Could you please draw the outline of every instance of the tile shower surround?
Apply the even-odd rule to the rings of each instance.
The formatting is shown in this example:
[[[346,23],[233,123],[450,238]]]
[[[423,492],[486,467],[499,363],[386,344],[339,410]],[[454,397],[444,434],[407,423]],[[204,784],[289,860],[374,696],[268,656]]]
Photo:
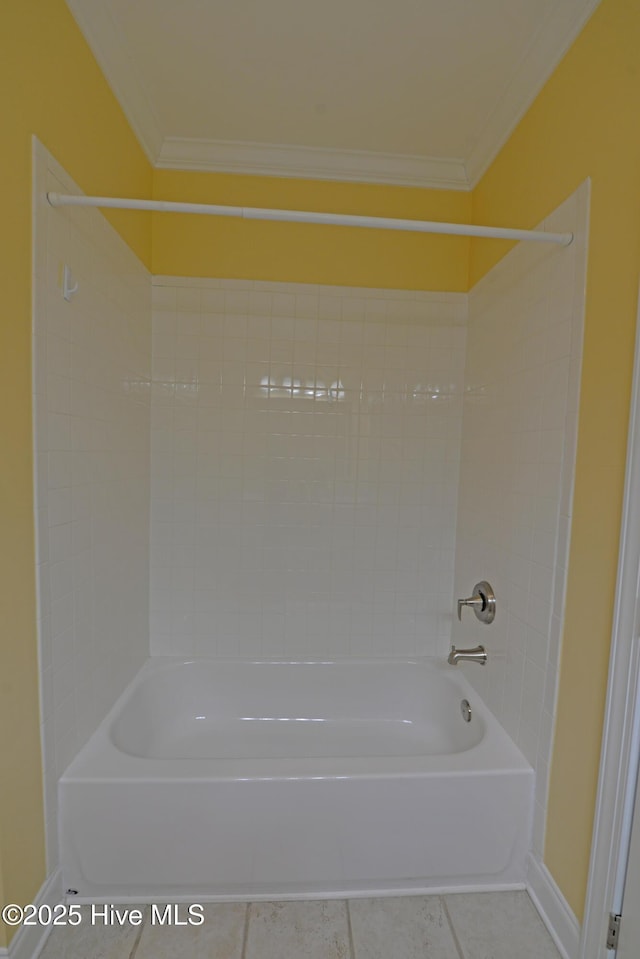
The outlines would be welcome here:
[[[434,655],[444,652],[449,636],[466,329],[466,296],[251,282],[158,277],[154,278],[151,503],[151,653],[156,654],[305,658]]]
[[[150,275],[97,210],[52,209],[46,201],[45,191],[78,192],[76,185],[37,141],[34,145],[34,320],[33,325],[37,596],[47,866],[50,874],[57,866],[57,780],[148,655],[150,355]],[[69,264],[80,289],[68,303],[61,294],[61,271],[64,263]]]
[[[452,640],[458,647],[486,643],[491,656],[483,670],[462,666],[473,685],[536,770],[536,796],[533,836],[533,852],[542,860],[570,532],[582,348],[589,188],[587,181],[539,227],[551,231],[574,231],[575,239],[568,248],[552,249],[521,243],[472,289],[469,295],[469,318],[456,548],[455,593],[465,597],[480,578],[489,579],[498,597],[496,620],[489,629],[478,622],[470,610],[463,610],[463,623],[453,622]]]
[[[84,742],[147,653],[149,431],[152,426],[151,643],[152,653],[313,657],[444,654],[450,638],[452,602],[482,576],[491,579],[502,602],[490,640],[468,611],[452,637],[461,646],[485,640],[492,654],[485,670],[462,667],[537,770],[534,852],[542,850],[570,526],[584,291],[587,184],[547,221],[547,229],[577,231],[575,244],[560,252],[521,244],[467,296],[163,277],[154,281],[152,410],[149,419],[149,275],[96,210],[52,210],[43,199],[45,188],[74,193],[74,184],[39,144],[35,150],[34,363],[39,641],[48,869],[56,863],[56,778]],[[75,302],[62,301],[59,275],[62,262],[69,262],[82,288]],[[450,588],[456,544],[455,590]]]

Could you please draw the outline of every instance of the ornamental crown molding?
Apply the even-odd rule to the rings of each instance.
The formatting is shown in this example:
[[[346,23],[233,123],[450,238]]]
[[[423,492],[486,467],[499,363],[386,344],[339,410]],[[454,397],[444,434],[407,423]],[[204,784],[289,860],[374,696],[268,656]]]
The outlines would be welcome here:
[[[212,172],[229,172],[255,175],[396,184],[400,185],[448,189],[469,190],[464,160],[360,151],[316,148],[288,145],[167,137],[163,143],[155,165],[159,168],[184,169]]]

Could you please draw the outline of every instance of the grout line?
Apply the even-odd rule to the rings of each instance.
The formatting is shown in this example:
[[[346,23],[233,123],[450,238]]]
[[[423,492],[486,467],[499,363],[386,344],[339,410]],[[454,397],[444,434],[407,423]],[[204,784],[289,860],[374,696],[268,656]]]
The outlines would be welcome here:
[[[445,895],[440,897],[446,917],[448,921],[454,942],[459,955],[460,959],[466,959],[462,945],[459,940],[447,905]]]
[[[355,947],[354,942],[351,918],[350,909],[350,904],[348,899],[345,900],[347,919],[348,934],[350,954],[350,959],[356,959]]]
[[[130,954],[128,959],[134,959],[136,953],[149,917],[149,908],[147,905],[145,908],[143,921],[141,924]]]
[[[246,905],[245,917],[244,921],[243,936],[241,954],[241,959],[246,959],[246,952],[248,940],[248,933],[250,917],[250,911],[252,903],[248,902]]]

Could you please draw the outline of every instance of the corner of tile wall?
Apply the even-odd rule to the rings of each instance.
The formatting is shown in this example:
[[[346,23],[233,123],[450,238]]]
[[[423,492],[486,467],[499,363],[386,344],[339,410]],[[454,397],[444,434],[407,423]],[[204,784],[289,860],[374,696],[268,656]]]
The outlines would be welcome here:
[[[575,461],[584,314],[589,187],[586,182],[539,227],[553,231],[574,231],[575,240],[568,247],[552,249],[524,243],[515,248],[469,293],[469,317],[456,548],[455,591],[458,596],[466,595],[480,579],[490,580],[497,597],[497,616],[490,628],[477,622],[470,611],[464,610],[462,623],[454,623],[453,640],[459,647],[485,643],[490,657],[484,670],[462,667],[475,687],[533,766],[537,775],[533,852],[542,853],[566,584]]]
[[[77,194],[77,186],[37,140],[34,145],[33,387],[38,641],[48,871],[57,865],[57,780],[148,654],[148,617],[151,303],[149,273],[97,210],[52,207],[45,201],[48,189]],[[70,266],[79,291],[68,301],[63,298],[61,279],[63,264]]]

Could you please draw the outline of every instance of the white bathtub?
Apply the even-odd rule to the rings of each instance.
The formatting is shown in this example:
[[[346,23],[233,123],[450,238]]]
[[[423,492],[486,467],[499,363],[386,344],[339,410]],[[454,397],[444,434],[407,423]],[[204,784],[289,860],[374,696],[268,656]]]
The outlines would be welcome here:
[[[352,895],[520,885],[524,880],[533,804],[533,770],[460,673],[443,664],[426,661],[286,663],[197,660],[187,662],[158,658],[147,662],[60,780],[60,848],[64,888],[76,890],[80,898],[111,900],[169,900]],[[462,720],[461,699],[471,702],[472,722]]]

